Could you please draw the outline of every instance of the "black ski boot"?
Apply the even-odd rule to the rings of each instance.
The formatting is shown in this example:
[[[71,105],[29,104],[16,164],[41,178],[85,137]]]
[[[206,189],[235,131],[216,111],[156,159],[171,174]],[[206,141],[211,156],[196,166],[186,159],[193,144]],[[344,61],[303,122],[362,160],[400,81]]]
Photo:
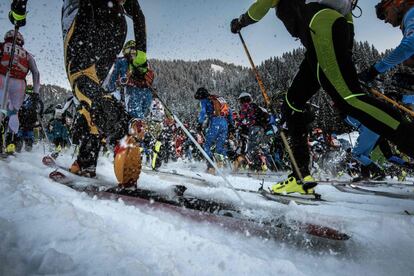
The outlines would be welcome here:
[[[376,180],[377,181],[385,179],[386,176],[384,171],[377,165],[374,162],[367,166],[367,167],[370,173],[371,177],[372,180]]]

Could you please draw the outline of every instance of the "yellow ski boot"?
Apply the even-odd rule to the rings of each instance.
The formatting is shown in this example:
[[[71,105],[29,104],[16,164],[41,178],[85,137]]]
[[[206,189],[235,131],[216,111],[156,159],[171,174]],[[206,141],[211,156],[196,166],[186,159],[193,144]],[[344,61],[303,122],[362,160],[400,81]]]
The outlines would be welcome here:
[[[313,194],[315,193],[313,188],[317,185],[317,183],[314,178],[310,175],[309,175],[303,178],[304,183],[302,183],[293,176],[289,176],[287,180],[280,182],[276,184],[271,187],[271,191],[276,194],[282,194],[299,193],[303,195]]]

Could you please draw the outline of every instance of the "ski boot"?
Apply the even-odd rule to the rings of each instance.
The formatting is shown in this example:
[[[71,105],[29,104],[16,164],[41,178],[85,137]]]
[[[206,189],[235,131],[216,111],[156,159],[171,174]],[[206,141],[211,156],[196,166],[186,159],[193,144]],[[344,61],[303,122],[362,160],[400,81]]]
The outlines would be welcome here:
[[[81,176],[91,178],[95,178],[96,176],[96,167],[92,165],[87,167],[81,167],[78,161],[76,159],[69,169],[70,172]]]
[[[373,162],[367,166],[368,171],[369,170],[371,177],[372,180],[379,181],[385,179],[386,176],[384,171],[377,165]]]
[[[280,182],[276,184],[271,187],[271,192],[277,194],[282,194],[299,193],[303,195],[311,194],[315,194],[314,189],[313,189],[317,184],[317,183],[314,178],[310,175],[304,177],[303,182],[302,184],[299,179],[298,181],[295,176],[291,175],[290,175],[286,181]]]
[[[145,134],[143,121],[136,119],[132,119],[129,126],[129,134],[119,141],[117,146],[115,147],[114,168],[115,174],[119,184],[119,186],[126,188],[135,186],[141,172],[141,152],[139,142],[143,139]]]

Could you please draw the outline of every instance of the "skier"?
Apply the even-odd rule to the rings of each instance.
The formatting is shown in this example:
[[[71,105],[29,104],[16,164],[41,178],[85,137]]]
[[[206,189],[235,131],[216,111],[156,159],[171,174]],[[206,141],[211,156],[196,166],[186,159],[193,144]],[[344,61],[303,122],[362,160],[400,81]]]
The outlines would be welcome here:
[[[127,110],[131,116],[142,120],[149,114],[152,101],[152,92],[150,89],[154,79],[154,73],[148,66],[147,58],[145,52],[136,49],[136,45],[135,41],[131,40],[124,44],[122,51],[123,57],[116,60],[113,72],[112,72],[108,86],[108,91],[114,91],[116,88],[116,84],[121,87],[121,89],[125,87],[126,96],[128,96]]]
[[[20,124],[18,134],[17,133],[16,151],[20,152],[23,146],[23,142],[25,145],[25,151],[31,151],[34,141],[34,129],[39,123],[38,121],[42,119],[44,106],[39,94],[35,93],[32,85],[26,85],[26,97],[21,107],[18,112],[18,116]]]
[[[50,141],[55,145],[56,153],[60,152],[63,148],[67,147],[70,143],[69,138],[69,133],[68,128],[66,124],[66,115],[64,116],[62,105],[58,104],[59,105],[56,105],[54,114],[53,118],[49,121],[48,126],[48,133],[47,133]]]
[[[266,130],[268,130],[269,122],[269,115],[266,109],[261,107],[252,101],[252,96],[248,93],[244,92],[239,95],[238,99],[240,104],[240,109],[238,117],[238,125],[241,129],[241,132],[247,133],[247,148],[245,153],[245,157],[250,165],[248,166],[253,168],[255,170],[267,170],[266,162],[262,162],[263,158],[259,158],[265,155],[264,154],[261,148],[261,144],[264,142],[265,134]]]
[[[96,163],[97,155],[91,155],[101,145],[94,140],[100,133],[110,137],[115,141],[120,141],[115,149],[115,160],[114,164],[115,174],[120,185],[129,186],[135,185],[141,170],[141,157],[137,139],[143,136],[142,122],[133,118],[124,110],[122,105],[105,90],[101,86],[123,45],[125,41],[127,30],[125,14],[131,17],[133,21],[136,46],[137,50],[146,53],[146,41],[145,18],[137,0],[98,0],[94,1],[74,0],[64,0],[62,14],[62,24],[65,53],[65,59],[67,74],[75,96],[79,101],[82,107],[82,112],[88,123],[89,131],[92,135],[81,142],[86,146],[80,150],[72,171],[81,174],[84,168],[88,168]],[[20,27],[25,25],[27,0],[13,0],[9,17],[12,23]],[[141,70],[137,67],[132,66],[131,70]],[[94,137],[93,141],[89,141],[89,137]]]
[[[30,70],[32,74],[32,80],[34,93],[38,94],[40,87],[40,75],[33,56],[24,48],[24,38],[20,32],[17,33],[13,64],[10,73],[8,92],[8,99],[5,113],[6,111],[8,118],[8,124],[5,128],[6,137],[6,153],[13,154],[15,150],[15,146],[19,125],[18,112],[22,105],[25,97],[26,83],[26,77]],[[0,101],[2,104],[5,93],[5,81],[11,55],[13,40],[15,34],[15,30],[10,30],[5,34],[3,43],[0,43]]]
[[[295,172],[285,181],[278,183],[271,188],[274,193],[292,193],[297,192],[302,194],[313,193],[317,182],[310,174],[309,165],[309,151],[307,143],[306,125],[310,116],[305,103],[322,87],[343,112],[356,118],[369,128],[382,135],[398,146],[400,150],[412,156],[414,155],[414,145],[410,139],[414,134],[414,125],[409,122],[393,107],[363,92],[360,86],[356,70],[352,58],[352,48],[354,35],[351,11],[354,7],[354,1],[348,0],[339,0],[331,1],[323,0],[307,3],[303,0],[257,0],[246,13],[231,21],[231,31],[236,34],[244,27],[257,22],[263,18],[271,8],[276,8],[276,14],[293,37],[299,38],[306,49],[305,57],[286,95],[282,109],[282,121],[287,122],[288,132],[291,138],[292,150],[302,178]]]
[[[400,27],[403,34],[403,38],[398,46],[385,57],[366,70],[359,74],[359,77],[364,83],[371,84],[379,74],[383,74],[396,66],[402,63],[414,58],[414,0],[383,0],[375,6],[377,16],[380,20],[384,20],[386,23],[390,23],[394,27]]]
[[[203,132],[203,126],[208,118],[208,126],[204,146],[205,151],[213,160],[213,156],[211,152],[211,148],[214,142],[216,154],[215,155],[218,164],[222,164],[227,155],[226,150],[224,147],[229,131],[234,132],[234,124],[231,110],[224,98],[215,95],[211,95],[204,87],[200,87],[196,92],[194,98],[200,101],[201,110],[198,117],[198,122],[197,131],[201,133]],[[215,171],[211,164],[207,163],[207,171],[212,174],[215,174]]]

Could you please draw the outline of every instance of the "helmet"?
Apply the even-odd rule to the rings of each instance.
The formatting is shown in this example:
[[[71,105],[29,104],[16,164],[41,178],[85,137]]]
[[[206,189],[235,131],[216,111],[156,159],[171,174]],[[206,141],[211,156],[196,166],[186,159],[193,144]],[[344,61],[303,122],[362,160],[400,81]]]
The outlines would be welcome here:
[[[399,10],[401,13],[405,7],[409,7],[413,5],[414,5],[414,0],[383,0],[380,2],[375,6],[376,12],[377,17],[381,20],[385,20],[385,11],[388,7],[393,6]],[[404,14],[400,14],[401,19],[402,21],[403,15]]]
[[[136,42],[134,40],[131,40],[127,41],[124,45],[123,50],[122,48],[122,52],[124,56],[130,54],[131,54],[131,52],[136,50]]]
[[[247,102],[251,102],[252,101],[252,97],[250,93],[244,92],[243,92],[239,95],[238,100],[243,103]]]
[[[201,87],[199,88],[198,88],[194,96],[194,98],[198,100],[205,99],[210,95],[206,88],[202,87]]]
[[[11,42],[13,42],[14,36],[14,30],[11,30],[7,32],[4,37],[4,41]],[[21,46],[25,45],[24,44],[24,39],[21,33],[19,32],[18,31],[16,39],[16,43]]]
[[[26,86],[26,91],[25,89],[26,94],[32,94],[34,92],[33,89],[33,85],[29,84]]]

